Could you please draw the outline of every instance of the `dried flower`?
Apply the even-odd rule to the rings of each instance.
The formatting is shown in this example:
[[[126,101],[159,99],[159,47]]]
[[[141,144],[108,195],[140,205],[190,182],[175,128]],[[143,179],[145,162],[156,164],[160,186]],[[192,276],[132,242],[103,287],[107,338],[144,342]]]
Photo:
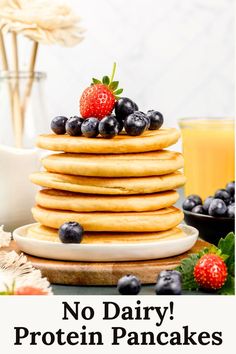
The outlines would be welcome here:
[[[83,38],[82,35],[83,31],[79,24],[80,20],[79,17],[74,14],[72,9],[67,5],[54,0],[0,0],[0,28],[5,32],[13,32],[20,33],[30,39],[43,44],[57,44],[65,46],[73,46],[80,42]]]
[[[11,234],[10,232],[6,232],[3,230],[3,226],[4,225],[0,226],[0,249],[1,247],[5,247],[9,246],[11,239]]]
[[[51,291],[50,284],[45,277],[43,279],[40,270],[36,270],[23,254],[19,255],[14,251],[10,252],[0,252],[0,293],[7,294],[17,293],[17,291],[23,288],[33,288],[40,289],[47,294],[52,294],[52,289]]]

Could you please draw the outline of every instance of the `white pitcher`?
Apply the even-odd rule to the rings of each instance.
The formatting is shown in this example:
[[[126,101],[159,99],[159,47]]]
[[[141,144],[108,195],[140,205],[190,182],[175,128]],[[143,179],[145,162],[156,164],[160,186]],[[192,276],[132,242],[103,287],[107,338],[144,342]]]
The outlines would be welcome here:
[[[31,209],[35,202],[35,194],[38,188],[32,184],[29,180],[30,173],[40,170],[40,151],[37,149],[18,149],[4,145],[0,145],[0,225],[4,225],[6,230],[10,231],[19,226],[33,222],[31,213]]]

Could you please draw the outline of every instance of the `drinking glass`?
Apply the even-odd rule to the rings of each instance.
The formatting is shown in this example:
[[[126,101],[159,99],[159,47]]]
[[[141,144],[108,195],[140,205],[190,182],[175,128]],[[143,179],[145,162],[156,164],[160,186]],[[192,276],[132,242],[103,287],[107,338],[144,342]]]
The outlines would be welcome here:
[[[234,155],[234,118],[186,118],[179,120],[179,124],[182,134],[182,142],[184,159],[185,161],[184,170],[187,180],[185,187],[185,195],[196,194],[204,199],[208,196],[213,195],[217,189],[224,188],[226,184],[234,179],[235,158]]]

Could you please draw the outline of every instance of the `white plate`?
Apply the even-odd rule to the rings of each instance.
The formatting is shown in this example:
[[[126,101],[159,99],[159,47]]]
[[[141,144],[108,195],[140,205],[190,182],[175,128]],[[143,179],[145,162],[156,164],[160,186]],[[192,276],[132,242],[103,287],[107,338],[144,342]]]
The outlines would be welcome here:
[[[198,237],[198,230],[190,226],[184,225],[180,225],[180,228],[185,232],[186,236],[180,239],[166,240],[154,242],[125,244],[66,244],[48,241],[44,241],[25,237],[27,233],[28,228],[35,224],[31,224],[16,229],[13,233],[14,239],[21,250],[26,253],[37,257],[51,259],[67,261],[89,261],[93,262],[120,261],[127,261],[146,260],[164,258],[178,255],[187,251],[193,247]]]

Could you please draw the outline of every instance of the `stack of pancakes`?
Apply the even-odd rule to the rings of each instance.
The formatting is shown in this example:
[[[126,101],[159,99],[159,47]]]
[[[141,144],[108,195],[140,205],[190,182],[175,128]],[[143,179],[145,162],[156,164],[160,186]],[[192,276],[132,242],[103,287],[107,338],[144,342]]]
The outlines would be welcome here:
[[[43,187],[36,195],[36,205],[32,210],[34,218],[39,224],[30,228],[28,237],[59,242],[58,229],[63,223],[71,221],[79,222],[83,227],[85,231],[82,243],[124,243],[156,241],[165,239],[183,237],[183,232],[176,226],[184,219],[181,211],[173,206],[178,198],[178,193],[174,190],[185,183],[185,178],[180,170],[183,166],[183,158],[180,153],[163,150],[177,141],[180,133],[175,129],[161,129],[157,131],[147,131],[143,135],[136,137],[121,134],[112,139],[77,137],[62,135],[40,135],[36,144],[41,148],[58,152],[42,158],[42,165],[46,171],[34,173],[30,177],[32,182]]]

